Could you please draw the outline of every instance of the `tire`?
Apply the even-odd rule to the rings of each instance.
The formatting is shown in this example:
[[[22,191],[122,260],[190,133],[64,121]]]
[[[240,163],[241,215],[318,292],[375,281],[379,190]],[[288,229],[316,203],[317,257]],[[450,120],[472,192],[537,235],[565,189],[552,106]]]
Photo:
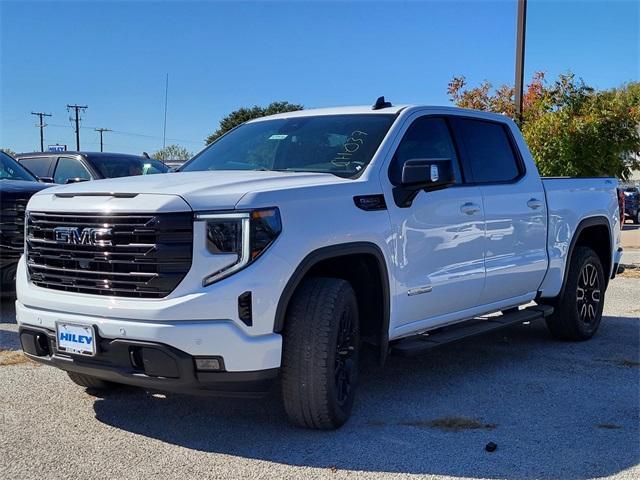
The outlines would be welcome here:
[[[640,224],[640,208],[636,213],[636,215],[634,221],[635,224]]]
[[[601,321],[606,287],[604,271],[598,256],[590,247],[578,246],[571,259],[567,278],[562,295],[553,302],[555,309],[553,314],[546,319],[547,327],[556,338],[573,341],[583,341],[592,337],[598,329]]]
[[[358,374],[360,343],[358,308],[355,294],[348,281],[332,278],[308,278],[300,285],[289,304],[283,336],[283,359],[281,369],[283,402],[289,420],[295,425],[313,429],[329,430],[338,428],[348,420],[352,409]]]
[[[87,375],[69,371],[66,371],[68,377],[75,383],[80,386],[94,390],[106,390],[113,389],[116,385],[116,384],[94,377]]]

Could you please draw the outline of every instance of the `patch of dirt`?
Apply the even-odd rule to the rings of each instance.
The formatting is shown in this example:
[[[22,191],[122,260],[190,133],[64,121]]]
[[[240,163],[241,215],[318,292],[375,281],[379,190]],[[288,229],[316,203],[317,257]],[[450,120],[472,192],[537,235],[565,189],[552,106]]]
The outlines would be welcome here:
[[[432,428],[453,432],[478,429],[491,430],[495,429],[498,425],[491,423],[485,423],[468,417],[460,416],[448,416],[430,420],[419,420],[406,422],[402,422],[401,425],[428,428]]]
[[[636,268],[630,269],[631,268],[626,268],[624,272],[620,274],[616,275],[624,278],[640,278],[640,268]]]
[[[618,361],[619,365],[626,367],[640,367],[640,362],[625,358]]]
[[[0,350],[0,366],[4,366],[15,365],[19,364],[30,363],[35,365],[36,363],[31,360],[24,355],[21,351],[9,350]]]
[[[640,367],[640,362],[638,361],[627,358],[594,358],[595,361],[606,363],[617,366],[622,367],[631,368],[636,367]]]
[[[619,425],[610,423],[603,423],[597,425],[597,428],[602,429],[619,429],[623,428]]]

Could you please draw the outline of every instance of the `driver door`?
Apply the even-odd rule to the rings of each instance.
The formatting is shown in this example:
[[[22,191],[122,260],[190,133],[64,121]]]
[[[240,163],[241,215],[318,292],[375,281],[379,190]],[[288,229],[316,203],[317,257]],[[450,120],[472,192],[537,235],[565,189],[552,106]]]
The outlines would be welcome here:
[[[448,122],[444,116],[414,116],[398,144],[389,166],[389,181],[381,174],[392,224],[395,230],[397,298],[394,309],[391,338],[420,331],[456,320],[458,312],[477,306],[484,286],[485,278],[484,251],[485,220],[480,189],[472,185],[463,185],[463,177]],[[404,162],[411,159],[451,159],[456,184],[440,190],[419,192],[409,207],[400,207],[394,203],[392,192],[394,184],[398,184]]]

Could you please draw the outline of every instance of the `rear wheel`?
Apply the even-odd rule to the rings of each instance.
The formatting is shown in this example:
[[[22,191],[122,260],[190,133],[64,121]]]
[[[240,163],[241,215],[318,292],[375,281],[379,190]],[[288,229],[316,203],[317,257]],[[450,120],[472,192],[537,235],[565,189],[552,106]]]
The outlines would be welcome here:
[[[357,382],[360,344],[357,301],[351,285],[345,280],[330,278],[309,278],[302,283],[293,297],[288,311],[283,338],[282,386],[283,402],[290,421],[299,426],[317,429],[335,429],[345,423],[350,416]]]
[[[546,319],[547,326],[553,335],[560,339],[578,341],[589,339],[595,334],[600,325],[603,309],[605,289],[605,279],[603,267],[597,254],[590,247],[578,246],[575,251],[570,263],[566,282],[562,295],[553,302],[555,308],[553,314]]]
[[[83,387],[95,390],[107,390],[115,388],[116,384],[98,378],[83,374],[68,371],[67,374],[70,379],[75,383]]]

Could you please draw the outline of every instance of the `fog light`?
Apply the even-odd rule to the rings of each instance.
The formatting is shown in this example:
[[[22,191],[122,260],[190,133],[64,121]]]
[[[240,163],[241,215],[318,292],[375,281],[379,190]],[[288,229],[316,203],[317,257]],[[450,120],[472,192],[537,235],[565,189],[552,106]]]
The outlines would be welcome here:
[[[217,371],[222,370],[222,363],[220,357],[201,357],[195,359],[196,369],[200,371]]]

